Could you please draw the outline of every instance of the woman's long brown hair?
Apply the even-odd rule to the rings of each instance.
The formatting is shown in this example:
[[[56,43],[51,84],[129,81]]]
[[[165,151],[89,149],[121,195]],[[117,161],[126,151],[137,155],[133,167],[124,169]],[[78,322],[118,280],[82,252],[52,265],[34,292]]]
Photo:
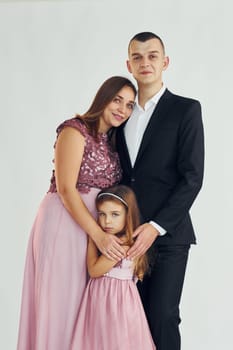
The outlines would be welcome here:
[[[82,115],[76,115],[76,118],[80,119],[84,122],[88,129],[90,134],[97,139],[98,130],[99,128],[100,118],[103,113],[105,108],[114,98],[121,89],[126,86],[130,87],[133,91],[136,96],[136,89],[132,82],[128,79],[124,77],[120,76],[113,76],[105,81],[101,86],[97,92],[95,97],[89,109]]]

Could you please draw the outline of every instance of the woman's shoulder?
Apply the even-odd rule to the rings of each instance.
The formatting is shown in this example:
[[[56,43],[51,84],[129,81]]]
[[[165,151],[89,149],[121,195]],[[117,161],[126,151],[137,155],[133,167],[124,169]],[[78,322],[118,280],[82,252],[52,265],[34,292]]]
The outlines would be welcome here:
[[[79,131],[82,135],[86,137],[88,134],[87,126],[85,124],[81,119],[77,117],[72,117],[74,118],[68,119],[66,120],[59,125],[56,130],[58,135],[65,127],[70,127],[74,128]]]

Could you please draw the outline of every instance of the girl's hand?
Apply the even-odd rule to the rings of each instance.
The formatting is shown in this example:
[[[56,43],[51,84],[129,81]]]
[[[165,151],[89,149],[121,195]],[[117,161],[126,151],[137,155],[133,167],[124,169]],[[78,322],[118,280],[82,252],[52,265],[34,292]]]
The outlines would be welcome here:
[[[119,261],[125,257],[125,251],[123,247],[121,245],[121,239],[113,235],[104,233],[105,234],[102,234],[97,237],[93,238],[98,248],[101,252],[103,254],[109,259],[112,260]]]

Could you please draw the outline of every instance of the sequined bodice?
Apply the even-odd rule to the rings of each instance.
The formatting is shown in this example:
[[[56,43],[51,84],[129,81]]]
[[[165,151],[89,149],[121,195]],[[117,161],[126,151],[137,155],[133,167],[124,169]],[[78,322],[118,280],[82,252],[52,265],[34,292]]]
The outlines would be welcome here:
[[[119,182],[121,178],[121,170],[118,155],[112,148],[107,134],[99,134],[97,140],[93,138],[93,136],[89,135],[87,128],[83,122],[77,118],[73,118],[62,123],[57,129],[58,136],[64,127],[69,126],[79,130],[85,138],[85,144],[83,157],[78,177],[76,186],[81,193],[88,193],[91,187],[99,188],[102,189],[113,185]],[[49,192],[56,192],[55,171],[53,171]]]
[[[134,275],[133,272],[134,268],[134,264],[132,260],[126,259],[122,259],[118,264],[114,266],[111,270],[104,275],[105,276],[118,279],[125,280],[130,280],[134,279]]]

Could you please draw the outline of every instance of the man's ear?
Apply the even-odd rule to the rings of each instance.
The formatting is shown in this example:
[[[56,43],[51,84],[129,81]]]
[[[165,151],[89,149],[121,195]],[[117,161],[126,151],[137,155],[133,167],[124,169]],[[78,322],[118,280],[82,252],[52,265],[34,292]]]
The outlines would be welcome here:
[[[168,66],[170,61],[168,56],[165,56],[164,59],[163,70],[166,70]]]
[[[132,72],[129,60],[126,61],[127,68],[129,72],[129,73],[133,73]]]

